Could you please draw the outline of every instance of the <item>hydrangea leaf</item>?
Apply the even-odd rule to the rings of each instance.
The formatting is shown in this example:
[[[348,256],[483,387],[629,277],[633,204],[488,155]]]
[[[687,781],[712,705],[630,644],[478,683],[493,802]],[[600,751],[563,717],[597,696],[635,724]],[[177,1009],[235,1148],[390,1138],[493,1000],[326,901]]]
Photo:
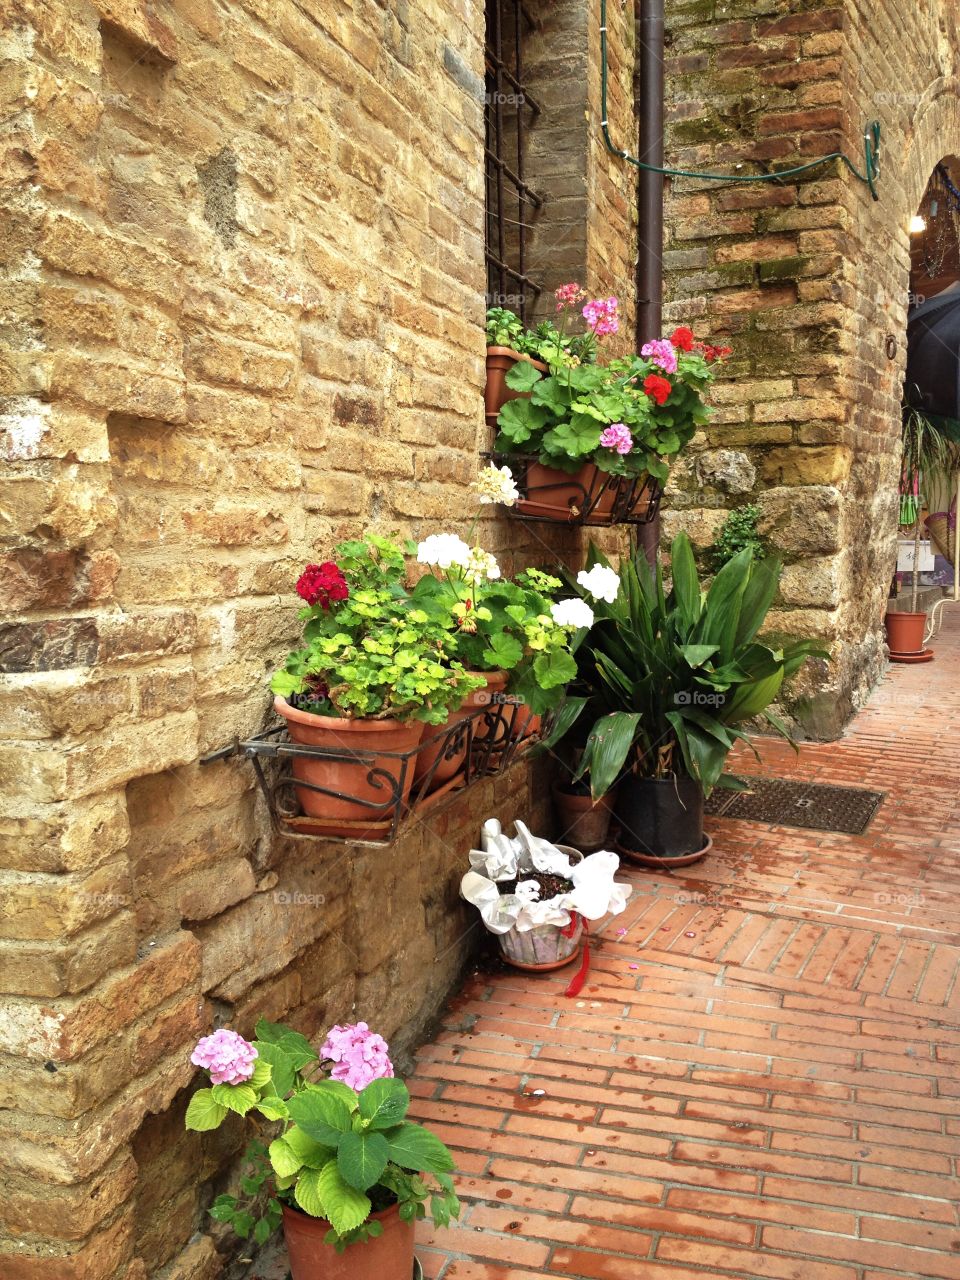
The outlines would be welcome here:
[[[342,1137],[337,1152],[337,1166],[344,1180],[352,1187],[360,1191],[365,1191],[376,1183],[386,1167],[389,1156],[389,1145],[381,1132],[350,1132]]]
[[[409,1092],[405,1084],[400,1080],[392,1078],[381,1078],[371,1082],[361,1093],[359,1099],[360,1114],[371,1129],[378,1130],[387,1129],[397,1125],[403,1120],[409,1107],[410,1099]]]
[[[441,1140],[420,1125],[410,1122],[406,1122],[385,1134],[389,1145],[390,1160],[405,1169],[420,1172],[447,1173],[453,1171],[454,1163],[451,1154]]]
[[[197,1091],[192,1097],[187,1109],[185,1120],[186,1128],[195,1131],[205,1131],[218,1128],[228,1113],[228,1108],[214,1100],[212,1089],[206,1088]]]
[[[248,1084],[238,1085],[221,1084],[213,1086],[212,1092],[213,1101],[241,1115],[245,1115],[258,1101],[256,1092]]]

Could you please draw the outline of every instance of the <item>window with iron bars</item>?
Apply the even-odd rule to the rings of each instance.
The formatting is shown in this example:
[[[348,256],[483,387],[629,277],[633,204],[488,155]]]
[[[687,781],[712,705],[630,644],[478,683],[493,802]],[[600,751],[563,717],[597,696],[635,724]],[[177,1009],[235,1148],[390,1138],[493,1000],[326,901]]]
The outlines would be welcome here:
[[[525,35],[533,24],[521,0],[487,0],[485,59],[485,137],[487,306],[506,306],[528,322],[542,288],[528,273],[529,234],[532,219],[544,201],[524,180],[525,133],[541,111],[525,86],[522,50]]]

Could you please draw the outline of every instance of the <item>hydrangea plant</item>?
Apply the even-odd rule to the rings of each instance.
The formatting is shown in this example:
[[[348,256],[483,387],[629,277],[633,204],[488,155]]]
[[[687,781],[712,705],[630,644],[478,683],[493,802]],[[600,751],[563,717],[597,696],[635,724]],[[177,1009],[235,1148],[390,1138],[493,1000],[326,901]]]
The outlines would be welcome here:
[[[256,1138],[247,1148],[240,1197],[224,1193],[212,1203],[211,1216],[232,1226],[240,1236],[262,1244],[281,1222],[283,1203],[331,1224],[325,1240],[339,1251],[382,1234],[382,1224],[371,1216],[397,1203],[404,1222],[429,1215],[438,1227],[460,1215],[452,1178],[453,1160],[446,1146],[427,1129],[406,1119],[410,1096],[403,1082],[395,1078],[386,1042],[363,1023],[332,1028],[318,1054],[302,1034],[261,1019],[253,1043],[226,1029],[200,1040],[190,1060],[210,1071],[212,1087],[197,1090],[186,1111],[186,1128],[198,1131],[217,1129],[231,1113],[259,1117],[274,1129]]]

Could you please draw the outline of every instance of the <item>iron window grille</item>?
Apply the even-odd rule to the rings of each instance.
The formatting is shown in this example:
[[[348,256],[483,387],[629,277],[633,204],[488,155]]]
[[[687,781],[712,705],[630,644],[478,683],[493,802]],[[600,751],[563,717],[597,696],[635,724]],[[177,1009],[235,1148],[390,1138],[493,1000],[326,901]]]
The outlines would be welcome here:
[[[525,86],[522,49],[525,34],[534,26],[521,0],[487,0],[485,59],[485,167],[486,201],[485,250],[487,269],[488,306],[510,306],[526,324],[542,288],[527,272],[528,240],[532,217],[544,202],[524,178],[524,156],[527,130],[540,113],[540,107]]]

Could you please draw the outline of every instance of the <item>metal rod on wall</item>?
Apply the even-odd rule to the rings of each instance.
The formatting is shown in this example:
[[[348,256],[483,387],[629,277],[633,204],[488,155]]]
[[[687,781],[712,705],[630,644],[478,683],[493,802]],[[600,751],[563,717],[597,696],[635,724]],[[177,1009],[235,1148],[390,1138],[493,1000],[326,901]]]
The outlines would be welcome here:
[[[638,172],[638,231],[636,339],[638,352],[644,343],[660,336],[662,327],[663,283],[664,179],[662,174],[641,168]],[[639,85],[637,99],[639,122],[639,159],[647,165],[664,167],[664,55],[665,43],[664,0],[641,0],[638,28],[639,58]],[[650,563],[655,564],[660,538],[660,515],[640,530],[641,544]]]

